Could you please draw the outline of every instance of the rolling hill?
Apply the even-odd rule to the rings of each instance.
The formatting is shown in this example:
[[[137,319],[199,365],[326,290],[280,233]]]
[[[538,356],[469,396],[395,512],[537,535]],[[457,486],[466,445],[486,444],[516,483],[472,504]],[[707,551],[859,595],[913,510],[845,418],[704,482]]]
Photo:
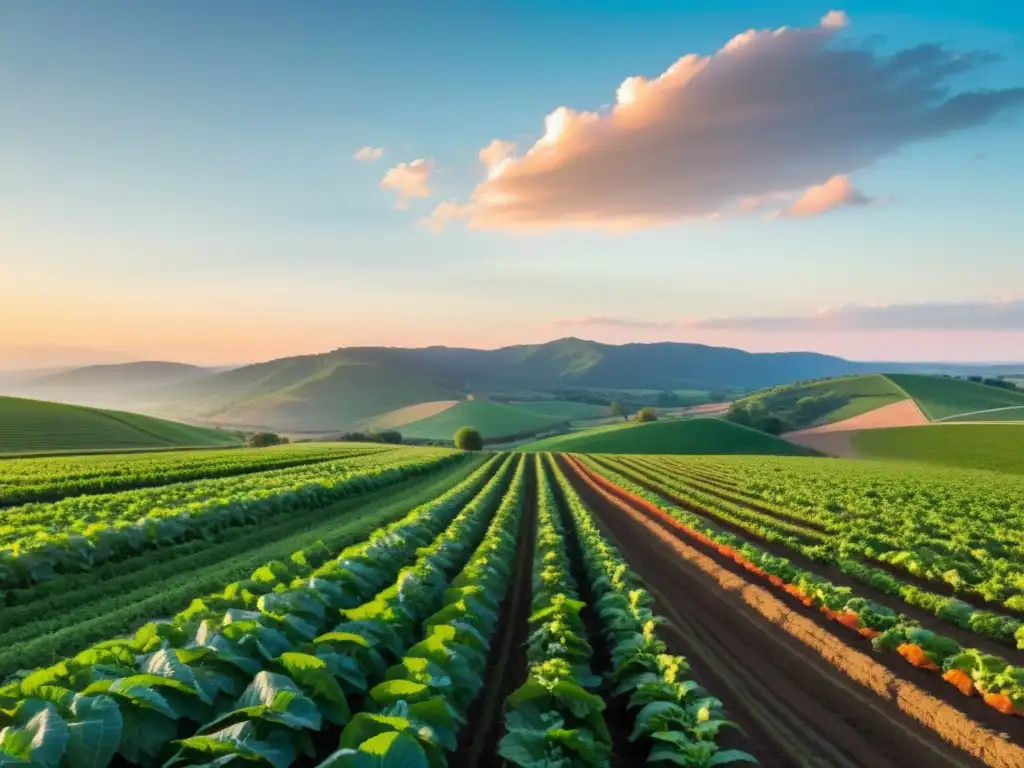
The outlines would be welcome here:
[[[397,427],[403,437],[436,440],[451,440],[458,429],[466,425],[477,429],[485,440],[507,437],[524,436],[554,428],[565,422],[564,418],[544,415],[512,406],[485,400],[476,400],[461,402],[430,417]]]
[[[24,454],[229,446],[241,444],[239,438],[223,431],[198,427],[126,412],[104,410],[22,398],[0,397],[0,454]]]
[[[580,402],[553,400],[549,401],[510,402],[509,404],[516,408],[566,421],[596,419],[610,415],[611,411],[609,407]]]
[[[644,424],[631,424],[608,426],[545,438],[516,448],[523,451],[550,451],[584,453],[661,454],[749,454],[772,455],[816,455],[815,453],[767,434],[718,419],[704,418],[665,420]]]

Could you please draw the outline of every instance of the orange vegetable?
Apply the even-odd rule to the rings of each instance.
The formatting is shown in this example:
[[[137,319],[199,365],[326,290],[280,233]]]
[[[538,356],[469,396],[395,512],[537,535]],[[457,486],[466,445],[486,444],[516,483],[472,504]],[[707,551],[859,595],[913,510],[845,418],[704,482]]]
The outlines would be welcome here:
[[[881,636],[883,633],[880,631],[876,630],[866,627],[862,627],[857,631],[861,636],[869,638],[873,638]]]
[[[845,611],[837,616],[838,621],[847,627],[854,630],[858,630],[862,627],[862,623],[858,615],[852,611]]]
[[[927,656],[922,648],[916,644],[905,643],[898,646],[897,651],[910,663],[916,667],[923,669],[934,670],[938,670],[938,667]]]
[[[1003,714],[1015,714],[1015,709],[1009,697],[1003,694],[997,694],[985,693],[983,697],[984,702],[998,711]]]
[[[968,674],[961,670],[957,669],[952,669],[944,673],[943,679],[953,685],[964,695],[970,696],[974,693],[975,689],[973,680]]]

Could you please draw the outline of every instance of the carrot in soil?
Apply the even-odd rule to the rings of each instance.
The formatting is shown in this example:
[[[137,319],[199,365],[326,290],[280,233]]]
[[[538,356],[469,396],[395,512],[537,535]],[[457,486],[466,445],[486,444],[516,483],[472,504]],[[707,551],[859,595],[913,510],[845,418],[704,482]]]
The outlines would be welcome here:
[[[862,627],[862,623],[860,617],[855,612],[847,610],[837,615],[836,619],[845,626],[858,632]]]
[[[973,695],[975,689],[973,681],[971,677],[963,671],[958,669],[951,669],[943,674],[943,679],[953,685],[964,695],[969,696]]]
[[[1013,705],[1009,697],[1004,694],[995,694],[987,693],[983,695],[983,699],[986,704],[1003,714],[1009,715],[1016,714],[1020,714]]]
[[[923,648],[916,644],[906,643],[897,646],[897,652],[915,667],[928,670],[938,670],[938,667],[927,656]]]

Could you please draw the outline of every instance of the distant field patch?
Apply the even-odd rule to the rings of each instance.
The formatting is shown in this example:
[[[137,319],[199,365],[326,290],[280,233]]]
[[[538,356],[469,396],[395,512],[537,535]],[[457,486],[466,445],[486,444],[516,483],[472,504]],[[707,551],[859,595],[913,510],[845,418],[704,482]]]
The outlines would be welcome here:
[[[601,418],[610,414],[610,407],[581,402],[552,400],[548,401],[510,402],[511,406],[534,413],[566,421],[592,419]]]
[[[550,451],[582,453],[654,454],[739,454],[812,455],[812,451],[789,443],[772,436],[718,419],[696,418],[681,420],[667,420],[644,424],[617,425],[551,437],[521,446],[520,451]]]
[[[469,426],[478,430],[484,439],[529,435],[547,430],[564,423],[564,419],[547,416],[520,408],[485,400],[475,400],[461,402],[430,417],[402,426],[400,430],[404,437],[433,440],[452,440],[454,433],[463,426]]]
[[[224,431],[193,426],[137,414],[10,397],[0,397],[0,454],[36,454],[74,452],[134,450],[188,447],[235,446],[241,442],[238,438]]]
[[[935,424],[927,426],[872,430],[857,433],[852,440],[858,453],[865,458],[901,460],[970,469],[984,469],[1016,474],[1024,474],[1024,424]]]
[[[460,400],[442,400],[416,404],[393,410],[367,421],[366,426],[372,429],[393,429],[438,415],[448,409],[459,404]]]
[[[974,412],[1012,406],[1024,406],[1024,392],[1018,392],[959,379],[910,374],[890,374],[889,378],[919,404],[923,412],[933,421],[947,419]]]
[[[1002,407],[992,410],[985,410],[973,413],[959,415],[945,420],[945,421],[958,423],[969,422],[1009,422],[1024,421],[1024,406],[1011,406],[1009,407]]]
[[[867,412],[851,418],[821,426],[786,433],[782,439],[831,456],[853,458],[858,455],[852,438],[861,431],[898,427],[927,425],[928,421],[914,400],[905,399]]]

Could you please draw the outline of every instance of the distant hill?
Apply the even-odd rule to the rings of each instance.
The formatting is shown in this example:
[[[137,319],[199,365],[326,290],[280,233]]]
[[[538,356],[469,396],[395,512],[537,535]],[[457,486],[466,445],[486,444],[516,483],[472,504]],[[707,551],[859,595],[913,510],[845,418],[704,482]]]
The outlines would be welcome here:
[[[549,451],[583,453],[656,454],[751,454],[774,455],[815,455],[810,451],[766,434],[718,419],[696,418],[692,419],[670,419],[644,424],[632,423],[592,429],[551,437],[520,446],[517,450],[528,451]]]
[[[658,390],[754,388],[814,376],[838,375],[860,369],[858,364],[814,353],[753,354],[738,350],[676,343],[609,345],[577,339],[564,339],[546,344],[487,350],[434,347],[418,349],[382,348],[347,348],[323,354],[281,359],[205,376],[161,393],[161,413],[224,425],[271,428],[280,430],[322,432],[352,427],[396,409],[428,402],[465,399],[468,394],[522,390],[554,392],[585,388]]]
[[[985,421],[998,414],[1003,416],[1005,408],[1019,419],[1024,417],[1018,409],[1024,408],[1024,391],[1002,389],[994,386],[959,379],[907,374],[894,374],[887,376],[908,395],[916,401],[928,418],[934,421],[958,419],[957,420]]]
[[[238,438],[220,430],[202,428],[127,412],[105,410],[20,398],[0,397],[0,454],[26,454],[224,446],[239,445]]]
[[[813,352],[755,353],[696,344],[672,343],[609,345],[572,337],[543,344],[514,346],[493,350],[434,347],[411,349],[376,347],[343,348],[322,354],[291,357],[219,371],[162,363],[100,366],[71,370],[35,381],[32,388],[5,393],[93,405],[127,407],[172,418],[233,427],[260,428],[302,433],[321,433],[361,428],[384,414],[407,407],[497,393],[543,393],[559,399],[576,399],[580,393],[638,389],[653,393],[688,390],[716,391],[753,390],[803,380],[912,369],[906,365],[857,363]]]

